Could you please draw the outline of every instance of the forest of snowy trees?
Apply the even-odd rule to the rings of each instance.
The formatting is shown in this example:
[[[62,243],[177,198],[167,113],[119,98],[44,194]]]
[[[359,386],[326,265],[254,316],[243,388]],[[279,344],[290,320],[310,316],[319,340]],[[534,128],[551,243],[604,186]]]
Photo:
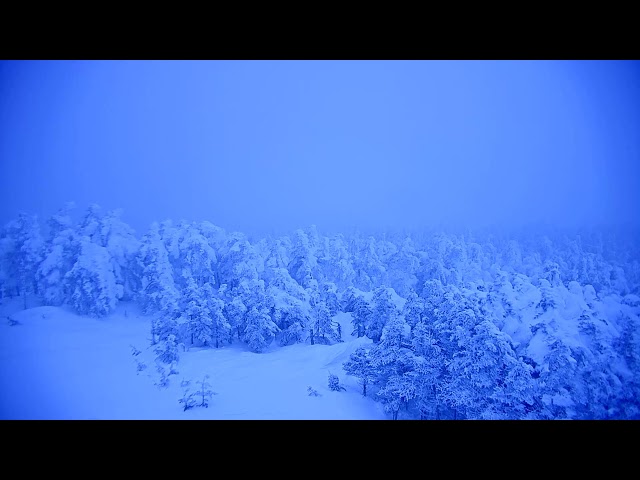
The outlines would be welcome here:
[[[364,395],[379,400],[393,418],[452,419],[573,419],[639,418],[640,412],[640,236],[634,231],[544,231],[444,233],[440,232],[321,235],[314,226],[277,238],[252,239],[241,233],[230,233],[208,222],[154,223],[140,239],[122,219],[120,211],[104,212],[95,204],[82,213],[79,223],[72,221],[72,205],[67,205],[42,225],[33,217],[22,213],[0,231],[0,300],[20,297],[25,309],[36,296],[44,305],[67,305],[80,314],[101,317],[109,315],[120,301],[134,301],[152,318],[150,336],[161,358],[168,363],[179,360],[180,345],[219,348],[242,341],[254,352],[263,352],[272,345],[286,346],[297,343],[334,344],[349,336],[367,337],[373,341],[359,348],[344,365],[344,373],[358,378]],[[339,311],[351,314],[352,331],[341,331],[334,317]]]

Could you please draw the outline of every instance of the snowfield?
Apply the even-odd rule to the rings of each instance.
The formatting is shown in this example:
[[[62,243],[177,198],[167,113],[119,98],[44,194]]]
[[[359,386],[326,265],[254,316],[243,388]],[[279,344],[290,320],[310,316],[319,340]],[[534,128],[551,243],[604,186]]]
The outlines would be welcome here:
[[[0,306],[0,418],[5,419],[386,419],[382,404],[362,396],[357,380],[344,374],[342,364],[358,346],[372,342],[368,339],[342,335],[346,342],[328,346],[298,344],[286,347],[272,346],[267,352],[259,354],[248,351],[245,345],[236,344],[218,349],[193,348],[181,353],[176,375],[170,375],[168,387],[155,386],[160,378],[149,341],[150,320],[140,314],[133,304],[120,304],[115,313],[103,319],[80,316],[65,307],[39,307],[22,310],[22,299],[15,299]],[[206,374],[215,394],[211,399],[208,408],[195,408],[185,411],[177,401],[183,397],[182,380],[190,380],[193,388]],[[338,375],[347,391],[335,392],[328,388],[328,372]],[[334,318],[343,325],[343,332],[350,332],[350,314],[339,314]],[[308,396],[307,386],[316,390],[321,396]],[[19,323],[10,327],[8,315]],[[141,351],[136,357],[132,353],[132,345]],[[147,368],[138,372],[138,362],[145,364]]]

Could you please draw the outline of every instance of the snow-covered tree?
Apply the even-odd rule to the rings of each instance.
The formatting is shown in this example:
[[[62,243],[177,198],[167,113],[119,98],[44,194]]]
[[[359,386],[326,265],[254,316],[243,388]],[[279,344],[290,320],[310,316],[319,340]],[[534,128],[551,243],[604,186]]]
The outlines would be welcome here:
[[[630,305],[629,298],[623,299],[623,307],[619,315],[620,334],[614,341],[613,346],[618,354],[622,364],[626,367],[626,374],[624,380],[623,389],[618,400],[619,418],[640,418],[640,404],[637,399],[640,398],[640,317],[638,314],[640,311],[640,301],[634,301],[635,305]],[[639,297],[633,295],[636,299]]]
[[[205,284],[203,289],[211,319],[211,337],[213,345],[217,348],[222,344],[227,343],[230,337],[231,330],[231,326],[225,315],[225,302],[219,298],[216,298],[214,291],[210,284]]]
[[[304,340],[307,327],[312,324],[311,318],[308,305],[302,302],[289,298],[290,303],[280,303],[277,307],[273,309],[273,320],[279,328],[278,334],[280,345],[284,346],[300,342]]]
[[[414,370],[400,374],[392,374],[377,394],[383,399],[386,411],[392,414],[393,420],[397,420],[401,408],[407,404],[416,397],[416,374]]]
[[[400,296],[406,297],[417,285],[417,278],[416,274],[420,265],[420,260],[415,248],[413,241],[407,237],[402,243],[401,247],[389,258],[387,272],[388,270],[389,284],[396,290]]]
[[[44,257],[37,270],[36,275],[39,295],[45,304],[56,306],[62,305],[66,299],[68,291],[64,276],[73,268],[80,250],[79,242],[69,213],[74,207],[73,203],[68,203],[48,220],[49,232],[49,238],[45,248]]]
[[[210,246],[208,241],[199,230],[197,224],[193,224],[182,230],[182,237],[179,246],[180,256],[181,276],[185,285],[189,285],[190,279],[194,280],[196,286],[201,287],[208,283],[215,283],[214,269],[217,259],[215,252]]]
[[[68,286],[67,301],[78,313],[100,317],[107,315],[113,311],[121,294],[121,290],[116,283],[115,277],[109,254],[106,248],[92,242],[89,237],[81,237],[80,242],[80,254],[73,267],[65,276],[65,280]]]
[[[411,329],[411,341],[414,354],[416,358],[416,403],[421,419],[440,419],[440,413],[445,405],[444,400],[440,394],[446,370],[446,364],[448,360],[443,349],[438,341],[438,335],[434,325],[421,321]]]
[[[407,297],[406,301],[403,307],[402,314],[409,325],[412,328],[422,320],[423,313],[425,308],[424,301],[412,290]]]
[[[271,283],[267,290],[267,295],[270,299],[272,318],[279,329],[279,341],[282,346],[302,341],[307,327],[311,324],[310,315],[309,294],[296,282],[290,276],[287,270],[283,268],[272,269]]]
[[[270,248],[270,250],[266,257],[265,266],[268,269],[286,269],[290,262],[288,254],[288,238],[279,238],[274,241]]]
[[[311,344],[317,343],[315,342],[326,344],[330,339],[336,337],[332,327],[332,318],[329,310],[324,301],[319,301],[314,305],[313,310],[314,321],[310,328],[310,336]]]
[[[447,400],[457,411],[472,419],[518,419],[523,417],[527,407],[531,408],[534,404],[534,384],[531,377],[531,367],[522,361],[514,351],[511,339],[488,320],[484,320],[473,329],[465,340],[462,347],[455,354],[447,368],[449,375],[446,382]]]
[[[179,349],[177,339],[175,335],[171,334],[172,335],[168,335],[166,339],[162,340],[156,348],[154,352],[158,355],[158,359],[162,362],[168,364],[177,363],[179,360]]]
[[[376,251],[376,243],[374,237],[369,237],[365,242],[359,242],[357,253],[353,261],[353,266],[355,273],[355,286],[364,291],[369,291],[381,285],[385,278],[386,271]]]
[[[353,305],[352,318],[353,330],[352,335],[356,336],[359,338],[365,336],[368,323],[369,323],[369,318],[372,314],[372,310],[368,302],[363,297],[359,296],[355,300]]]
[[[122,210],[115,210],[107,213],[101,220],[101,236],[103,243],[110,255],[117,284],[122,286],[122,299],[127,300],[133,300],[140,286],[136,284],[137,280],[135,273],[135,258],[140,246],[140,242],[136,239],[134,230],[121,220]]]
[[[242,282],[246,281],[250,282],[258,280],[264,269],[264,261],[260,256],[254,247],[242,234],[235,232],[228,236],[226,243],[219,253],[218,269],[221,282],[227,284],[231,289],[238,288]]]
[[[16,220],[11,222],[5,227],[6,235],[4,242],[4,257],[3,261],[6,279],[13,277],[17,291],[23,298],[24,308],[27,309],[27,296],[37,293],[36,273],[39,265],[43,258],[44,246],[37,218],[21,212]]]
[[[257,353],[263,352],[272,342],[278,330],[277,326],[271,319],[267,311],[263,309],[258,310],[254,305],[247,313],[247,325],[245,329],[245,340],[248,344],[250,349]]]
[[[239,340],[243,339],[243,333],[246,327],[246,318],[247,308],[242,301],[240,297],[233,295],[233,299],[225,304],[225,315],[231,327],[230,336],[230,341],[235,334]]]
[[[245,280],[241,281],[235,292],[249,311],[254,307],[261,309],[267,309],[270,307],[266,292],[265,283],[263,280]]]
[[[384,326],[399,314],[398,310],[393,300],[392,295],[393,289],[382,286],[375,290],[373,296],[371,303],[371,313],[368,317],[366,335],[375,342],[379,342]]]
[[[191,390],[191,381],[183,381],[181,385],[183,389],[183,396],[178,402],[183,405],[184,412],[195,407],[201,407],[208,408],[211,397],[218,394],[211,390],[211,384],[206,380],[210,379],[209,375],[205,375],[202,380],[196,383],[196,387],[194,391]]]
[[[544,356],[544,360],[538,370],[539,374],[538,381],[541,407],[540,418],[545,419],[569,419],[574,418],[576,405],[572,395],[572,391],[576,385],[577,362],[573,356],[571,350],[564,341],[551,334],[546,334],[544,342],[547,346],[547,352]],[[545,326],[542,330],[548,330]]]
[[[288,267],[291,277],[304,287],[308,288],[312,279],[318,279],[319,275],[318,264],[315,247],[310,242],[308,235],[303,230],[298,229],[295,233],[290,263]]]
[[[348,361],[343,364],[343,368],[347,375],[351,375],[359,379],[359,382],[363,389],[362,392],[363,397],[367,395],[367,386],[374,382],[376,378],[376,371],[372,364],[368,351],[365,347],[358,347],[355,352],[351,354]]]
[[[178,300],[178,292],[174,283],[173,269],[163,241],[160,236],[158,223],[154,223],[147,234],[143,238],[136,258],[140,275],[139,281],[141,289],[137,296],[141,300],[145,313],[149,313],[163,310],[167,304],[175,304]]]
[[[87,240],[103,247],[104,243],[102,233],[102,218],[101,207],[97,204],[91,204],[87,209],[78,227],[77,232],[79,237],[86,237]]]
[[[335,316],[339,312],[340,308],[340,304],[339,300],[337,286],[333,283],[323,283],[321,290],[321,299],[326,305],[329,311],[330,316]]]
[[[208,289],[198,287],[195,278],[190,278],[184,294],[184,309],[185,315],[188,320],[187,327],[187,333],[190,338],[191,345],[198,344],[206,346],[211,345],[213,331],[211,314],[208,304],[208,300],[205,293]]]
[[[346,390],[339,382],[339,378],[336,374],[329,373],[328,384],[330,390],[335,391],[346,391]]]
[[[352,259],[349,254],[345,240],[343,235],[336,235],[329,240],[323,256],[318,259],[318,265],[323,277],[337,286],[342,290],[352,285],[355,278],[355,273],[352,263]]]

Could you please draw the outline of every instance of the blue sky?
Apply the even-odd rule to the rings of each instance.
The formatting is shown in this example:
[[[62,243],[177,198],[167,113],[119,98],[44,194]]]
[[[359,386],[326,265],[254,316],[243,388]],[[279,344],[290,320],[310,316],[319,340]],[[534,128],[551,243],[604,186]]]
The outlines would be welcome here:
[[[81,211],[94,201],[107,209],[124,208],[124,218],[141,234],[152,221],[166,219],[209,220],[223,227],[248,231],[289,230],[314,223],[321,229],[388,227],[516,225],[541,222],[569,226],[640,221],[640,90],[638,62],[598,61],[129,61],[0,61],[0,222],[5,223],[23,209],[46,218],[67,200],[75,201]]]

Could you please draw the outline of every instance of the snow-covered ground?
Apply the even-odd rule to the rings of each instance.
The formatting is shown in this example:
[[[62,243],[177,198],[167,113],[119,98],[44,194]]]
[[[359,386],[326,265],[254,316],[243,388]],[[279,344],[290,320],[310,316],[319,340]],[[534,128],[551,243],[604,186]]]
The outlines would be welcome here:
[[[177,368],[178,374],[169,376],[169,384],[165,389],[155,385],[159,378],[152,350],[149,346],[149,319],[143,316],[130,304],[121,304],[115,313],[103,319],[78,316],[66,308],[38,307],[22,310],[21,299],[15,299],[0,306],[0,418],[5,419],[386,419],[382,405],[362,396],[357,380],[344,374],[341,365],[357,347],[371,340],[342,334],[346,342],[330,346],[298,344],[286,347],[272,347],[267,353],[255,354],[238,344],[218,349],[192,349],[182,354]],[[208,408],[196,408],[184,411],[178,400],[183,397],[182,380],[190,380],[193,386],[208,373],[212,391],[217,393],[211,400]],[[328,372],[338,375],[347,391],[335,392],[328,389]],[[339,314],[336,318],[343,326],[343,332],[351,332],[350,314]],[[308,396],[307,386],[316,390],[321,396]],[[138,373],[137,362],[145,363],[148,367]],[[132,355],[131,344],[142,352],[136,356]],[[20,323],[10,327],[7,315]]]

